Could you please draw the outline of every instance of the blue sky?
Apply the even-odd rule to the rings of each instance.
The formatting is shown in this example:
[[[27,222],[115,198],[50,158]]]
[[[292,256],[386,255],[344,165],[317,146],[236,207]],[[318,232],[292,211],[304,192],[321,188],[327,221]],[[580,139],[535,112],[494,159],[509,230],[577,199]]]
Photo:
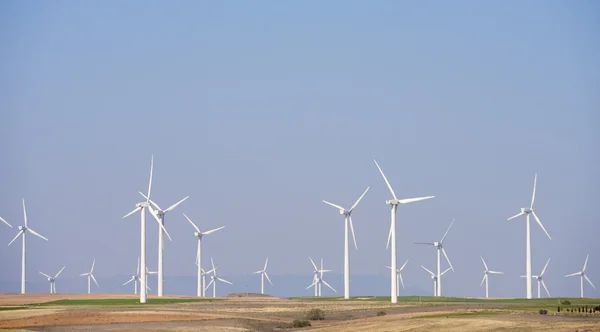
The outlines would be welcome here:
[[[479,283],[483,268],[478,256],[483,254],[491,268],[506,272],[490,285],[503,288],[506,296],[523,296],[524,288],[525,221],[507,219],[530,201],[534,172],[539,172],[536,210],[553,239],[549,241],[536,225],[532,225],[533,272],[540,271],[548,257],[552,257],[546,280],[553,295],[578,295],[578,280],[562,277],[581,268],[586,253],[590,252],[589,277],[600,285],[600,258],[594,250],[600,233],[595,206],[599,193],[598,161],[600,87],[599,4],[593,1],[400,2],[390,1],[202,2],[198,1],[42,2],[5,1],[0,4],[0,135],[3,160],[0,164],[0,215],[16,226],[22,222],[21,197],[26,199],[31,227],[51,239],[48,243],[32,238],[28,243],[28,280],[33,280],[37,270],[54,271],[66,264],[65,275],[84,273],[95,256],[99,277],[127,273],[134,268],[139,252],[139,219],[121,219],[140,198],[136,191],[146,189],[151,153],[156,157],[153,197],[162,207],[188,195],[192,197],[166,218],[174,242],[166,244],[165,275],[194,275],[194,231],[182,216],[183,211],[204,230],[226,224],[226,229],[205,238],[204,263],[212,255],[225,275],[243,275],[261,268],[268,254],[270,275],[312,273],[307,256],[324,257],[331,270],[343,271],[343,219],[321,199],[349,206],[369,184],[372,188],[353,215],[359,249],[350,251],[352,274],[388,276],[389,251],[384,250],[389,225],[388,192],[371,159],[376,157],[400,197],[436,195],[435,199],[402,207],[398,215],[399,263],[411,258],[404,277],[408,284],[430,290],[430,280],[418,265],[434,268],[435,252],[411,243],[440,238],[453,217],[457,220],[445,243],[456,270],[443,280],[446,295],[482,295]],[[0,249],[0,281],[17,281],[20,275],[20,245]],[[149,267],[155,265],[156,223],[148,223]],[[0,240],[8,244],[17,230],[0,227]],[[342,290],[342,277],[329,283]],[[600,298],[600,290],[585,292]]]

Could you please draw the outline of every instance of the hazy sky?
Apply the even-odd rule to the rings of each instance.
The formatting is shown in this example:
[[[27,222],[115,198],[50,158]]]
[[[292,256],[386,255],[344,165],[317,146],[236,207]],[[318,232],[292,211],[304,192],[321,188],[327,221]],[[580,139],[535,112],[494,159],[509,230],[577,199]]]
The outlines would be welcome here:
[[[17,281],[20,276],[20,242],[6,247],[22,222],[21,197],[26,198],[30,227],[49,238],[49,242],[29,237],[27,280],[38,281],[37,271],[56,271],[66,264],[65,277],[87,272],[94,256],[99,278],[132,272],[139,254],[139,216],[121,219],[141,198],[136,191],[147,189],[151,153],[156,157],[152,198],[165,207],[190,194],[191,198],[165,217],[173,242],[165,245],[165,275],[194,276],[195,239],[183,211],[204,230],[223,225],[227,228],[204,238],[204,263],[213,255],[222,275],[243,275],[260,269],[269,255],[269,274],[306,274],[309,282],[312,269],[307,256],[326,258],[327,267],[339,273],[343,270],[343,218],[322,199],[349,207],[368,185],[371,189],[353,215],[359,250],[350,250],[351,274],[387,276],[390,254],[385,248],[389,225],[388,191],[372,160],[376,157],[399,197],[435,195],[434,199],[398,208],[398,264],[411,257],[404,276],[407,284],[430,290],[430,278],[418,265],[435,268],[435,250],[411,242],[439,240],[453,217],[457,220],[445,243],[456,272],[447,274],[443,281],[445,295],[482,296],[479,284],[484,269],[478,256],[483,255],[491,268],[507,273],[492,279],[491,292],[524,297],[525,281],[517,276],[525,272],[525,219],[505,221],[530,203],[534,172],[539,172],[536,211],[553,239],[549,241],[538,226],[532,223],[533,274],[541,270],[547,258],[552,258],[545,280],[553,296],[579,295],[579,280],[562,276],[581,270],[586,253],[591,253],[587,275],[600,286],[599,222],[595,205],[600,195],[599,161],[600,87],[600,4],[594,1],[490,1],[417,2],[395,1],[203,1],[53,2],[5,1],[0,2],[0,214],[15,227],[0,227],[0,282]],[[157,224],[148,220],[148,266],[156,268]],[[600,291],[586,286],[586,295],[600,297]],[[342,291],[342,278],[329,281]]]

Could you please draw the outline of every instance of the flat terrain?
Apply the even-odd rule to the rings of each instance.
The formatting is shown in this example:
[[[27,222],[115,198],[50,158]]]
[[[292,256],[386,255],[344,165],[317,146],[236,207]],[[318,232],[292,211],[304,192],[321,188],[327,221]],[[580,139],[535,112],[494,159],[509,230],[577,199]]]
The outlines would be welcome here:
[[[140,305],[134,295],[100,294],[30,294],[26,295],[0,294],[0,329],[24,331],[175,331],[279,331],[288,330],[323,331],[531,331],[600,331],[600,313],[583,313],[557,312],[558,299],[525,300],[521,299],[477,299],[461,298],[401,297],[398,304],[392,305],[386,297],[359,297],[348,300],[337,298],[304,298],[284,299],[262,296],[230,296],[216,299],[208,298],[170,297],[159,298],[149,297],[147,305]],[[291,322],[297,319],[306,319],[307,311],[314,308],[322,309],[325,315],[325,320],[311,321],[311,327],[291,328]],[[561,308],[593,306],[600,304],[600,299],[569,299],[572,304]],[[539,315],[539,309],[548,309],[548,315]]]

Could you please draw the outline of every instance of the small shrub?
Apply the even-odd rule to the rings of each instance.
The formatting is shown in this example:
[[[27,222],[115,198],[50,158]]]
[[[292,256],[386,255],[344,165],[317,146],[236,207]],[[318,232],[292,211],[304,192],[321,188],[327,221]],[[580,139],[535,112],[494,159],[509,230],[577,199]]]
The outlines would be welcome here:
[[[384,311],[378,311],[376,314],[376,316],[385,316],[387,313]]]
[[[548,311],[545,309],[540,309],[539,312],[540,315],[546,315]]]
[[[299,320],[297,319],[292,322],[292,326],[295,328],[299,328],[312,326],[311,325],[311,323],[309,321],[305,320]]]
[[[324,311],[318,308],[314,308],[308,311],[306,318],[309,320],[324,320],[325,318],[325,316]]]
[[[569,300],[565,299],[566,300],[562,300],[561,303],[563,305],[571,305],[571,302]]]
[[[561,312],[561,308],[559,305],[557,308],[557,312],[561,313],[559,312]]]

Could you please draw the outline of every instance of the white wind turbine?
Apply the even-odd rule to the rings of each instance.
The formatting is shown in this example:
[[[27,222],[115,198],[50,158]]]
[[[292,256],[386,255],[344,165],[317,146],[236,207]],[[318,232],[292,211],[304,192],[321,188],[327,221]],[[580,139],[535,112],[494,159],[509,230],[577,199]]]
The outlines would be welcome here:
[[[391,303],[397,303],[398,292],[397,291],[397,284],[394,279],[397,267],[396,256],[396,215],[398,204],[405,204],[433,198],[436,196],[431,196],[403,199],[398,199],[395,194],[390,184],[382,170],[376,161],[374,160],[375,163],[393,197],[392,201],[387,199],[386,204],[391,205],[391,220],[390,231],[388,235],[388,240],[386,248],[389,247],[390,241],[391,240],[391,271]]]
[[[537,280],[537,290],[538,298],[541,298],[541,292],[540,285],[543,286],[546,292],[548,297],[551,297],[550,293],[547,288],[543,280],[543,276],[550,261],[550,259],[549,258],[543,269],[540,275],[532,275],[532,279],[533,278]],[[527,277],[525,276],[520,276],[523,277]]]
[[[48,239],[28,227],[28,223],[26,209],[24,199],[22,199],[23,210],[24,218],[24,225],[18,227],[19,230],[16,236],[9,242],[8,247],[20,236],[22,236],[22,260],[21,283],[21,294],[26,294],[25,283],[25,268],[26,246],[26,233],[28,232],[44,240],[48,241]]]
[[[159,207],[156,203],[147,197],[143,193],[139,192],[144,198],[147,198],[150,203],[157,209],[153,215],[159,224],[158,253],[158,276],[157,295],[162,298],[163,294],[163,285],[164,281],[163,266],[163,250],[164,248],[163,237],[164,232],[161,230],[164,228],[165,220],[165,214],[175,209],[179,205],[186,200],[189,196],[186,197],[164,210]]]
[[[134,282],[134,294],[138,295],[137,294],[138,288],[138,283],[140,280],[140,259],[138,256],[138,260],[136,274],[131,276],[131,279],[130,279],[122,285],[124,286],[132,282]]]
[[[482,256],[480,256],[484,266],[485,270],[484,272],[484,276],[480,284],[480,288],[482,286],[484,281],[485,281],[485,286],[486,298],[488,298],[488,294],[489,287],[488,289],[489,281],[489,275],[492,274],[504,274],[503,272],[493,271],[489,270],[487,265],[485,261]]]
[[[400,290],[400,282],[402,286],[403,289],[404,287],[402,275],[402,271],[408,262],[408,260],[406,260],[404,264],[398,269],[397,268],[396,279],[396,285],[398,297],[399,295],[400,297],[399,292],[400,294],[399,288]],[[389,266],[385,266],[389,269],[391,269],[391,267]]]
[[[188,220],[195,230],[194,235],[197,239],[197,250],[196,254],[197,268],[197,296],[199,297],[204,296],[205,292],[205,287],[202,282],[202,260],[201,249],[202,239],[204,235],[208,235],[217,231],[224,228],[226,226],[222,226],[208,231],[202,232],[200,230],[191,220],[184,212],[184,217]]]
[[[213,298],[217,297],[216,296],[216,285],[217,281],[223,282],[225,283],[232,284],[232,283],[224,279],[217,276],[216,273],[216,269],[217,269],[214,264],[212,257],[211,258],[211,262],[213,269],[212,268],[213,275],[211,276],[209,284],[206,287],[207,290],[211,285],[212,283],[213,287]]]
[[[437,248],[437,286],[438,288],[436,292],[437,296],[441,296],[442,292],[441,281],[441,254],[443,254],[447,261],[451,269],[454,271],[453,267],[451,263],[444,247],[443,242],[447,235],[455,220],[453,219],[450,225],[440,241],[438,242],[414,242],[417,244],[431,245]]]
[[[96,284],[98,288],[99,286],[93,274],[93,272],[95,264],[95,257],[94,259],[90,271],[86,273],[80,274],[80,276],[87,276],[88,286],[88,294],[92,293],[91,292],[91,282],[89,281],[93,280],[95,284]]]
[[[437,294],[438,286],[437,288],[438,277],[437,275],[428,269],[423,266],[420,266],[429,273],[434,283],[434,295],[432,296],[438,296]],[[442,276],[452,268],[449,268],[447,269],[441,273]]]
[[[267,256],[265,264],[263,269],[258,271],[254,272],[254,274],[260,274],[261,276],[261,294],[264,294],[264,278],[266,277],[270,284],[273,285],[266,271],[268,262],[268,258]]]
[[[344,298],[349,300],[350,296],[350,289],[349,262],[348,225],[350,228],[356,249],[357,251],[357,246],[352,220],[351,215],[353,211],[371,187],[368,187],[352,206],[349,210],[347,210],[340,206],[327,201],[323,200],[324,203],[329,205],[338,209],[340,214],[344,216],[345,225],[344,240]]]
[[[584,277],[595,290],[595,287],[591,281],[587,276],[585,273],[589,256],[589,253],[586,257],[582,271],[581,271],[567,275],[564,277],[579,276],[581,277],[580,282],[581,298],[585,297],[584,296],[583,287],[584,282],[583,281]]]
[[[206,275],[208,275],[214,271],[214,269],[207,272],[202,268],[200,267],[201,274],[202,278],[201,280],[202,294],[201,292],[202,297],[206,297],[206,288],[205,290],[206,284]],[[196,257],[196,261],[195,263],[197,267],[199,267],[198,260],[198,256]]]
[[[328,287],[335,292],[337,292],[334,288],[325,281],[323,277],[323,273],[332,271],[330,270],[325,270],[323,267],[323,258],[321,258],[321,265],[320,269],[318,268],[317,267],[313,260],[309,257],[310,260],[315,270],[312,284],[307,287],[306,289],[308,289],[314,286],[315,288],[315,296],[322,296],[322,284],[324,284]]]
[[[56,293],[55,281],[63,270],[64,270],[65,266],[63,266],[59,272],[53,277],[50,276],[42,272],[38,272],[42,275],[47,278],[47,279],[50,283],[50,294]]]
[[[526,208],[521,208],[521,212],[507,219],[508,220],[522,216],[526,214],[526,271],[527,299],[531,299],[532,295],[531,274],[531,244],[530,215],[531,213],[538,224],[542,229],[548,237],[550,239],[552,239],[537,216],[534,211],[534,202],[535,198],[537,177],[537,172],[534,178],[534,184],[532,198],[531,202],[530,207]]]
[[[141,221],[140,232],[141,237],[140,246],[141,244],[140,265],[140,303],[146,303],[147,299],[146,292],[142,292],[141,290],[146,288],[146,234],[145,211],[147,207],[152,215],[155,215],[155,213],[149,204],[149,200],[151,192],[152,181],[153,167],[153,157],[152,155],[151,163],[150,176],[148,188],[148,194],[144,197],[146,197],[146,202],[141,202],[136,204],[136,208],[122,218],[125,218],[139,211],[141,216]],[[163,225],[159,223],[160,227],[167,235],[170,239],[170,237]]]

